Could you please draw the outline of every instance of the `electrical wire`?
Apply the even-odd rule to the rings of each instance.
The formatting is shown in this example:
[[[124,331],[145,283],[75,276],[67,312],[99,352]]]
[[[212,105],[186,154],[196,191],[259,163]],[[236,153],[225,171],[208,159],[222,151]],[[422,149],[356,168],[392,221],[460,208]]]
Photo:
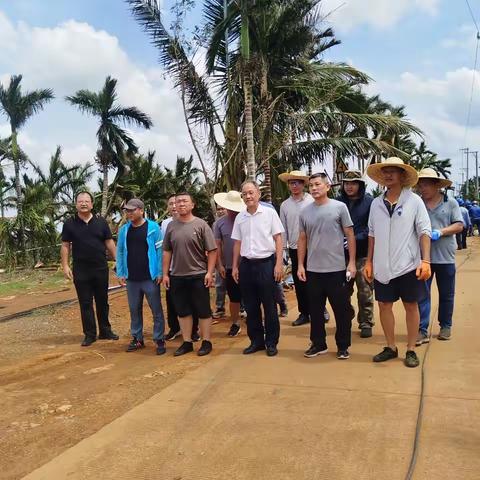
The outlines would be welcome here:
[[[420,435],[422,427],[425,394],[426,380],[427,377],[425,367],[431,343],[433,322],[430,322],[429,333],[429,342],[426,347],[421,366],[421,380],[420,397],[415,432],[413,447],[409,465],[405,480],[412,480],[414,473],[418,456],[420,443]],[[471,257],[471,251],[469,251],[466,257],[463,261],[457,268],[457,273]],[[438,313],[438,304],[435,312]]]
[[[470,5],[469,0],[465,0],[469,11],[472,19],[477,31],[477,33],[479,32],[479,28],[474,15],[472,9]]]
[[[474,63],[472,80],[470,96],[467,112],[467,116],[465,125],[464,144],[466,146],[467,137],[470,124],[472,106],[477,69],[478,59],[478,55],[480,40],[480,32],[477,31],[476,45],[475,52],[475,58]]]

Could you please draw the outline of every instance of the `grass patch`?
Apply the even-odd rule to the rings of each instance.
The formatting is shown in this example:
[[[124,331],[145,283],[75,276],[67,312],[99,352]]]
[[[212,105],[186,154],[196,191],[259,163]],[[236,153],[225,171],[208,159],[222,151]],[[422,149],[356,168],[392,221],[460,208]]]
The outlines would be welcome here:
[[[31,270],[33,271],[20,271],[8,272],[0,274],[0,297],[22,293],[35,292],[44,292],[60,290],[65,287],[69,287],[71,283],[64,279],[63,272],[59,271]]]

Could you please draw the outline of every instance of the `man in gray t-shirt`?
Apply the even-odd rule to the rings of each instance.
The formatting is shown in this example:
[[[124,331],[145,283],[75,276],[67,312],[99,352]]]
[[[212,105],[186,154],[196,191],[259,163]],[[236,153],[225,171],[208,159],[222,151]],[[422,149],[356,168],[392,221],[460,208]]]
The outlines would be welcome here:
[[[311,346],[303,355],[308,358],[327,353],[325,322],[323,313],[327,298],[334,312],[336,327],[337,359],[349,359],[348,349],[351,343],[351,326],[354,312],[350,302],[350,292],[347,284],[356,275],[356,245],[352,220],[345,204],[327,197],[330,185],[325,174],[315,174],[310,177],[309,184],[310,193],[314,199],[314,203],[304,208],[300,214],[298,248],[298,278],[302,281],[306,281],[311,321]],[[346,237],[350,256],[347,269],[344,254],[344,237]],[[304,265],[305,255],[308,249],[307,272]]]
[[[456,244],[455,235],[463,230],[463,219],[458,204],[455,199],[447,197],[440,189],[448,187],[453,183],[449,180],[441,178],[431,167],[419,171],[418,189],[425,204],[432,225],[431,262],[431,269],[432,275],[427,282],[428,295],[425,299],[419,302],[420,320],[419,332],[416,343],[417,347],[430,341],[428,333],[431,307],[431,287],[433,276],[436,276],[436,281],[439,294],[439,302],[438,319],[440,327],[439,340],[449,340],[451,336],[452,319],[454,306],[455,284],[455,278],[456,274],[455,261]]]

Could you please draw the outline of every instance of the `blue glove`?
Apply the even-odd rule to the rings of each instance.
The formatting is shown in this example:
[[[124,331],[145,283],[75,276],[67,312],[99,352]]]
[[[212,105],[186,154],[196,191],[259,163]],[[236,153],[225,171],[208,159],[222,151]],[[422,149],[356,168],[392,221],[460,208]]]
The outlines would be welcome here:
[[[433,241],[437,241],[442,235],[440,231],[438,230],[432,230],[431,240]]]

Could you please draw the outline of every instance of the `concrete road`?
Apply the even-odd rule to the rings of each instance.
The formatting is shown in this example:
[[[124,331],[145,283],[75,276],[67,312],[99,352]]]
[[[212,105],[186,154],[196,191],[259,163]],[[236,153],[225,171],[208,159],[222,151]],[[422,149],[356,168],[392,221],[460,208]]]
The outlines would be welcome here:
[[[77,479],[148,479],[185,480],[221,479],[248,480],[388,479],[393,480],[405,478],[413,447],[421,387],[421,368],[407,369],[402,362],[405,350],[405,327],[401,306],[396,306],[400,359],[376,365],[370,359],[383,347],[383,335],[378,322],[371,339],[360,340],[355,324],[350,360],[338,361],[335,356],[333,319],[328,326],[330,354],[312,359],[305,359],[302,354],[308,346],[308,327],[293,327],[289,325],[294,316],[283,322],[279,356],[270,359],[262,352],[247,357],[240,353],[246,345],[244,339],[227,352],[180,380],[27,476],[28,480]],[[424,411],[415,479],[480,479],[480,359],[478,313],[480,305],[480,249],[476,246],[468,253],[459,252],[455,322],[452,341],[444,342],[432,338],[425,366],[426,383]],[[438,332],[438,325],[433,320],[433,338]],[[418,350],[422,359],[427,349],[424,345]]]

